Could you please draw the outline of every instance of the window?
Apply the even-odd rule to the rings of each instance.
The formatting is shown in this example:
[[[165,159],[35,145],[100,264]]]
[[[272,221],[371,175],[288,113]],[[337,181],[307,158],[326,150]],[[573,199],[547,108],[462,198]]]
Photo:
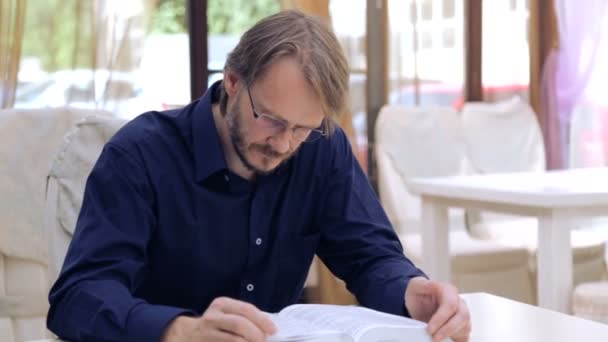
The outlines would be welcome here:
[[[427,31],[426,32],[422,32],[420,36],[421,36],[421,45],[420,45],[422,49],[431,49],[433,46],[433,40],[432,33]]]
[[[452,28],[445,28],[443,31],[443,47],[446,48],[454,48],[455,46],[455,38],[454,29]]]
[[[407,3],[402,0],[389,0],[390,43],[389,47],[390,73],[390,84],[389,103],[412,105],[442,105],[458,107],[462,102],[464,74],[464,52],[461,38],[464,28],[463,13],[463,1],[450,1],[434,0],[434,4],[443,5],[442,15],[433,17],[431,21],[417,21],[404,22],[401,14],[406,12],[409,8],[414,13],[418,10],[422,10],[422,16],[431,19],[432,15],[432,1],[414,1]]]
[[[511,5],[514,1],[500,0],[484,1],[483,5],[482,70],[483,80],[482,78],[484,101],[494,101],[505,100],[517,94],[527,100],[530,74],[529,59],[530,61],[528,40],[522,38],[527,36],[529,11],[525,8],[513,10]]]
[[[422,0],[421,3],[421,16],[422,20],[430,21],[433,17],[433,1],[431,0]],[[418,0],[413,0],[416,1]]]
[[[208,55],[208,69],[209,73],[208,86],[214,81],[222,78],[222,71],[228,54],[237,44],[243,32],[248,29],[261,19],[265,17],[280,11],[279,1],[273,0],[237,0],[233,1],[211,0],[207,0],[208,47],[207,51]]]
[[[443,14],[442,18],[447,19],[455,17],[455,5],[454,0],[443,0]]]
[[[89,1],[66,0],[62,1],[31,1],[26,8],[26,16],[15,106],[21,108],[55,107],[68,105],[77,107],[106,109],[121,117],[130,118],[146,111],[165,109],[167,104],[184,104],[189,102],[189,50],[185,14],[185,0],[129,1]]]
[[[357,158],[361,164],[364,170],[367,170],[367,151],[368,147],[366,95],[367,71],[366,48],[366,11],[367,9],[365,0],[331,0],[329,3],[333,29],[343,49],[350,66],[350,78],[349,82],[350,92],[350,108],[352,115],[352,126],[356,140],[353,147],[356,151]]]

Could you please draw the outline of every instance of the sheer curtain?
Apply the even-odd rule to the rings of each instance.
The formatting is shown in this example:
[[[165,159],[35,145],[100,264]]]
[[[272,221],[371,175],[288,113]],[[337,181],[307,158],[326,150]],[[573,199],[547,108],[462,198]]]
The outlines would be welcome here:
[[[547,152],[547,164],[549,169],[563,168],[568,167],[570,144],[575,142],[570,141],[570,132],[573,115],[579,111],[594,105],[589,97],[591,93],[590,82],[595,71],[601,69],[606,62],[598,59],[602,38],[608,31],[602,33],[603,23],[608,7],[608,2],[604,0],[589,0],[584,2],[572,0],[554,0],[559,37],[558,48],[551,52],[545,64],[542,85],[542,98],[547,127],[545,127],[545,141]]]
[[[158,0],[53,0],[28,2],[24,0],[2,0],[0,7],[0,70],[2,77],[2,106],[25,108],[56,107],[70,105],[81,107],[106,109],[114,112],[122,102],[116,99],[131,98],[137,90],[135,81],[152,12],[158,4]]]
[[[24,30],[25,10],[25,0],[2,0],[0,3],[0,108],[11,108],[14,102],[21,51],[21,44]]]

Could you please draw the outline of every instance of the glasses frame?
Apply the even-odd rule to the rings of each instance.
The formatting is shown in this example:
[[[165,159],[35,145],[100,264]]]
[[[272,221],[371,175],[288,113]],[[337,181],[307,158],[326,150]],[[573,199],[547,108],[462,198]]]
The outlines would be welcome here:
[[[254,118],[257,120],[261,117],[273,122],[282,127],[275,135],[285,132],[288,128],[292,130],[291,136],[293,140],[300,142],[310,142],[318,140],[318,139],[327,135],[325,131],[319,128],[312,128],[293,125],[293,128],[288,121],[270,114],[263,113],[258,111],[255,107],[252,96],[250,90],[250,86],[247,86],[247,91],[251,106]],[[305,139],[296,139],[296,129],[304,129],[309,131]],[[324,126],[322,124],[320,127]]]

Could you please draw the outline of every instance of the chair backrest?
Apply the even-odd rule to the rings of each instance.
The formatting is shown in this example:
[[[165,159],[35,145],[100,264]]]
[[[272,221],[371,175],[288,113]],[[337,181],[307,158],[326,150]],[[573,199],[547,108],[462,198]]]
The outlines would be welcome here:
[[[458,113],[449,107],[410,107],[395,105],[382,107],[377,120],[375,130],[377,141],[375,147],[375,151],[378,170],[378,179],[380,198],[383,205],[396,230],[400,233],[408,231],[417,231],[420,217],[420,201],[418,197],[411,194],[407,188],[407,181],[414,177],[426,177],[447,176],[462,173],[464,152],[459,133],[459,122]]]
[[[67,134],[54,160],[48,177],[45,216],[45,224],[48,237],[49,261],[49,282],[53,283],[57,277],[61,268],[75,228],[76,222],[82,203],[86,180],[101,152],[105,144],[127,121],[121,118],[93,116],[85,119],[76,125],[75,129]]]
[[[470,168],[467,173],[500,173],[534,171],[545,171],[545,150],[541,131],[535,113],[528,103],[522,100],[518,95],[508,100],[494,103],[478,102],[471,102],[465,103],[462,109],[462,121],[463,137]],[[483,212],[475,210],[467,210],[465,220],[466,228],[473,237],[484,239],[490,239],[493,234],[491,222],[509,222],[513,220],[513,216]]]
[[[509,100],[495,103],[471,102],[465,103],[462,110],[462,129],[466,152],[474,173],[493,173],[527,171],[540,171],[545,170],[545,153],[544,144],[540,128],[535,113],[528,103],[517,96]]]
[[[73,128],[76,123],[88,115],[110,115],[106,112],[65,108],[53,109],[20,110],[14,109],[0,111],[0,161],[0,215],[0,252],[12,256],[29,260],[36,260],[46,265],[46,246],[42,234],[46,178],[53,158],[66,132]]]
[[[107,112],[70,108],[47,108],[26,110],[14,109],[0,110],[0,279],[0,341],[10,342],[44,338],[47,334],[45,320],[48,307],[47,245],[43,228],[44,216],[46,179],[54,156],[66,132],[73,128],[76,123],[88,115],[111,115]]]

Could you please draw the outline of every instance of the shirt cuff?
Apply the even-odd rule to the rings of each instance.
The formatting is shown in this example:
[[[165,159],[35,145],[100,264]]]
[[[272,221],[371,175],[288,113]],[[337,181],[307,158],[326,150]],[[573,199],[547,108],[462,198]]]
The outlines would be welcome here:
[[[383,307],[383,311],[393,314],[402,316],[411,317],[410,313],[407,309],[405,299],[405,293],[411,279],[417,277],[423,277],[429,279],[425,274],[421,272],[421,274],[410,276],[399,280],[392,283],[386,287],[385,292]]]
[[[135,342],[138,341],[160,341],[169,323],[176,317],[180,315],[194,316],[197,314],[190,310],[174,307],[159,305],[141,304],[134,307],[129,315],[127,326],[127,340]]]

